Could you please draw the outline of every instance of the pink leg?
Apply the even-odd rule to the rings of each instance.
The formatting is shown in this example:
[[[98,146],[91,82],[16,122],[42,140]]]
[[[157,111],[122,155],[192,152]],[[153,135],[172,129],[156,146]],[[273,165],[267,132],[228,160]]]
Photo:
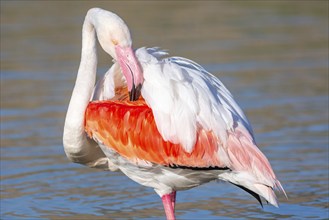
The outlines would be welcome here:
[[[175,220],[174,210],[173,206],[174,202],[172,200],[173,196],[172,194],[174,193],[169,193],[171,194],[167,194],[162,196],[162,200],[166,215],[167,219],[168,220]]]

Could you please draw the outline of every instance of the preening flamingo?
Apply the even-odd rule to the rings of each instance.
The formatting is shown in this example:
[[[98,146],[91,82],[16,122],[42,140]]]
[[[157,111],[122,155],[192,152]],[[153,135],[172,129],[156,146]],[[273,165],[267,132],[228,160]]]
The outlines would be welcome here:
[[[189,189],[214,180],[222,180],[233,184],[243,189],[252,195],[261,203],[260,197],[277,207],[277,200],[273,190],[278,189],[285,192],[276,177],[267,158],[256,146],[251,126],[246,117],[230,93],[217,77],[212,75],[195,62],[181,57],[169,57],[167,53],[157,48],[140,48],[134,51],[129,30],[124,21],[114,13],[98,8],[88,10],[82,29],[82,54],[76,81],[66,116],[63,139],[65,152],[68,158],[74,162],[93,167],[112,170],[120,170],[131,179],[144,186],[152,187],[162,199],[167,219],[174,219],[176,191]],[[95,85],[97,64],[96,43],[96,35],[102,48],[113,57],[114,63],[102,79]]]

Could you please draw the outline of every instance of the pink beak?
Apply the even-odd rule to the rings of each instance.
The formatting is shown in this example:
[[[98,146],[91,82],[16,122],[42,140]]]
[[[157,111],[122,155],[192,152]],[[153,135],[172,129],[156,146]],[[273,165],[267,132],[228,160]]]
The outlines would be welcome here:
[[[139,63],[132,48],[130,47],[122,47],[118,45],[115,48],[117,59],[121,68],[122,72],[126,79],[129,93],[130,101],[134,101],[138,99],[140,95],[143,81],[143,74]]]

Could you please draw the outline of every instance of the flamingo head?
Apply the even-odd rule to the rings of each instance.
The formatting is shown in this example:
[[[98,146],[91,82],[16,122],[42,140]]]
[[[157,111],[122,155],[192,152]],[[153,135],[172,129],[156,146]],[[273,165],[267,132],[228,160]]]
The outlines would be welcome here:
[[[132,47],[132,42],[129,30],[126,24],[120,17],[113,13],[99,8],[94,8],[89,10],[87,14],[92,20],[93,25],[96,30],[97,36],[100,44],[104,51],[111,55],[119,64],[122,72],[125,78],[126,78],[129,95],[131,101],[135,101],[139,98],[144,78],[143,77],[143,73],[140,64],[137,59],[134,51]]]

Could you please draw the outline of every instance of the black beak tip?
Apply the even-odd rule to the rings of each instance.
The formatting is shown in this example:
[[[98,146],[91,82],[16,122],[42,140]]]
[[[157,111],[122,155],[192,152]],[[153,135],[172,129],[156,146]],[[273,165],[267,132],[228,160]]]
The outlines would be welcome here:
[[[141,84],[137,85],[137,88],[134,83],[130,92],[129,90],[129,99],[130,101],[134,101],[138,100],[141,94],[141,90],[142,86]]]

